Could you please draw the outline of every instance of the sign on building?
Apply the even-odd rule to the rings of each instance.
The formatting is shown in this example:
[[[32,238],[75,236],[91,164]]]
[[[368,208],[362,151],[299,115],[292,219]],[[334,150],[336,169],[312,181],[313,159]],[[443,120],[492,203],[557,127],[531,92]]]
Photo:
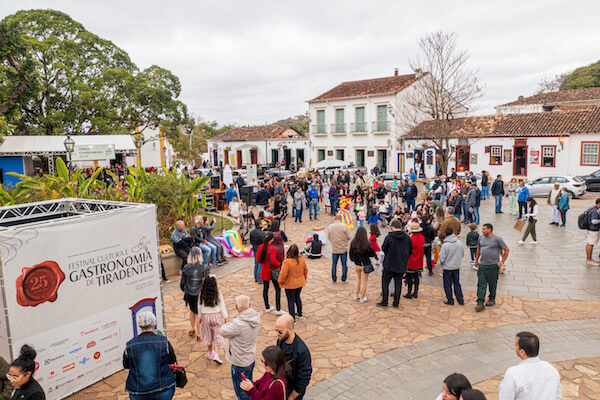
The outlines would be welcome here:
[[[90,161],[111,160],[115,160],[115,149],[114,144],[99,145],[95,144],[88,145],[76,145],[73,152],[71,156],[71,161]]]

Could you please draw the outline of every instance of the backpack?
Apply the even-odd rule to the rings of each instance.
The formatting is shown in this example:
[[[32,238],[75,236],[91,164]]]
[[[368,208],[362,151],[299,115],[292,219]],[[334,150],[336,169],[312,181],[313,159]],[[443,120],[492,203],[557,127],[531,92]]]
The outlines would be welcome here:
[[[590,223],[588,215],[589,211],[594,207],[591,207],[584,212],[578,216],[577,222],[579,229],[585,230],[589,229],[590,225]]]

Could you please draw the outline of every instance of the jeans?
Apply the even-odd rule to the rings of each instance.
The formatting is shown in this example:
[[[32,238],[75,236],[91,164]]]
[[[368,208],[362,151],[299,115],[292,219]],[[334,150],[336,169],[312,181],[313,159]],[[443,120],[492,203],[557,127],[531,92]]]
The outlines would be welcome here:
[[[469,248],[470,252],[470,255],[471,261],[475,261],[477,250],[479,248],[475,247],[471,247]]]
[[[433,268],[432,257],[432,247],[431,243],[426,243],[424,247],[424,253],[426,261],[426,265],[427,269],[431,272]]]
[[[300,296],[301,291],[302,287],[294,289],[285,289],[285,293],[288,301],[288,309],[289,313],[295,320],[297,315],[302,317],[302,302]]]
[[[479,206],[474,206],[473,209],[472,218],[472,222],[478,225],[480,224],[480,221]]]
[[[382,277],[382,302],[381,302],[384,306],[388,306],[389,290],[389,285],[392,279],[394,280],[394,298],[393,305],[397,306],[399,304],[402,286],[402,278],[404,274],[402,273],[389,272],[384,270]]]
[[[565,226],[566,224],[566,214],[568,210],[558,210],[560,211],[560,215],[562,224],[562,226]]]
[[[331,215],[336,215],[337,213],[337,197],[334,197],[330,196],[329,198],[330,200]]]
[[[261,282],[260,275],[261,268],[261,264],[257,262],[256,255],[256,250],[254,253],[254,263],[255,261],[254,268],[254,278],[255,282]]]
[[[407,208],[411,211],[415,209],[415,199],[413,198],[406,198]]]
[[[459,280],[460,270],[443,270],[443,284],[445,293],[448,303],[454,304],[454,299],[452,293],[452,289],[454,289],[454,294],[458,303],[462,305],[464,304],[464,300],[461,286]]]
[[[253,381],[253,370],[255,365],[254,361],[252,364],[246,367],[240,367],[231,365],[231,372],[233,387],[236,394],[238,400],[250,400],[251,397],[245,393],[244,389],[241,389],[240,385],[243,380],[241,374],[243,373],[248,380]]]
[[[477,287],[477,303],[482,305],[485,301],[485,297],[487,288],[489,287],[489,301],[495,301],[497,284],[498,276],[499,272],[499,268],[497,264],[485,265],[480,264],[477,273],[478,278]]]
[[[318,200],[316,199],[311,199],[309,205],[309,217],[312,221],[313,217],[313,211],[314,213],[314,219],[317,219],[318,213]]]
[[[468,210],[469,208],[465,200],[464,202],[463,200],[462,205],[463,220],[469,220],[470,217],[469,214]]]
[[[302,215],[303,209],[301,208],[296,208],[295,217],[295,222],[302,222]]]
[[[503,195],[495,195],[495,211],[496,213],[500,213],[502,208],[502,201]]]
[[[130,400],[171,400],[173,397],[175,393],[175,387],[172,388],[167,390],[163,392],[152,395],[148,395],[138,396],[131,394],[129,394],[129,396]]]
[[[488,184],[483,186],[482,187],[482,200],[490,197],[490,185]]]
[[[523,214],[526,214],[527,212],[527,202],[525,201],[518,201],[518,209],[519,217],[517,218],[521,219]]]
[[[342,282],[345,282],[347,278],[347,253],[344,253],[340,254],[332,254],[332,270],[331,268],[332,281],[335,282],[337,281],[337,264],[339,258],[341,260],[342,268],[342,279],[341,277]]]
[[[214,265],[215,263],[215,257],[216,249],[213,245],[209,245],[199,244],[197,246],[202,250],[203,256],[203,262],[204,266],[207,266],[209,262]]]
[[[277,311],[281,310],[281,303],[280,299],[281,295],[281,289],[277,281],[272,280],[275,290],[276,309]],[[271,281],[263,281],[263,298],[266,310],[270,308],[269,303],[268,293],[269,287],[269,282]]]

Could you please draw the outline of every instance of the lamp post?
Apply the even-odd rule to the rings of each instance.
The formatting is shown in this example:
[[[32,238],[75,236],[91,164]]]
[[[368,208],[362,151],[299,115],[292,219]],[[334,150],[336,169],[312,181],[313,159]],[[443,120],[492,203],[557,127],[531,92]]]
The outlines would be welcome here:
[[[137,149],[138,163],[138,168],[141,168],[142,167],[141,156],[141,149],[144,144],[144,138],[142,134],[137,134],[137,138],[135,140],[135,145]]]
[[[75,145],[75,141],[69,136],[71,135],[67,135],[67,137],[64,142],[64,144],[67,154],[67,165],[70,173],[71,169],[71,155],[74,150]]]

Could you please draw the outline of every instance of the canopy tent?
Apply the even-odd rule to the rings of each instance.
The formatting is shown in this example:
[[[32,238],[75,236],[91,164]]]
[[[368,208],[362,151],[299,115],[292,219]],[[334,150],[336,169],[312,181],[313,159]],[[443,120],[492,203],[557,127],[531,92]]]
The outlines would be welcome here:
[[[0,157],[20,155],[25,156],[58,156],[67,154],[64,144],[66,137],[62,136],[4,136],[3,141],[0,145]],[[130,156],[135,156],[138,152],[131,135],[76,135],[70,137],[74,140],[75,146],[84,145],[100,145],[113,144],[115,147],[115,153]]]
[[[325,159],[315,164],[315,169],[339,168],[343,168],[348,166],[350,164],[349,163],[342,160],[334,159]]]

